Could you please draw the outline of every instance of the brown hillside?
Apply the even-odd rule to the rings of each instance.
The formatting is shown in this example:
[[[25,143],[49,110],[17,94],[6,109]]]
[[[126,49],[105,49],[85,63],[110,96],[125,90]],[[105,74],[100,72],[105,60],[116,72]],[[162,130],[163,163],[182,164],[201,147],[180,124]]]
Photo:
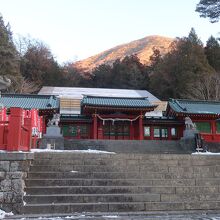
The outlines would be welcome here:
[[[130,43],[120,45],[95,55],[83,60],[75,62],[74,66],[80,69],[87,70],[85,71],[90,71],[96,67],[102,64],[111,64],[117,59],[121,59],[125,57],[125,56],[129,56],[133,54],[136,54],[139,58],[141,62],[145,64],[149,62],[149,59],[153,52],[152,49],[154,47],[160,50],[162,55],[168,52],[169,46],[173,39],[171,38],[164,37],[154,35],[156,36],[148,36],[144,38],[130,42]]]

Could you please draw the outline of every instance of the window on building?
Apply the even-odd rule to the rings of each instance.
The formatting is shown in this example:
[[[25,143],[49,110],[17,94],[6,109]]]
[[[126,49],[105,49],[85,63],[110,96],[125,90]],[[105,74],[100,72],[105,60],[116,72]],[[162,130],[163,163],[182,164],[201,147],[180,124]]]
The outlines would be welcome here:
[[[154,128],[154,137],[160,137],[160,128]]]
[[[196,127],[199,132],[204,133],[211,133],[211,126],[210,122],[196,122],[195,125],[196,123]]]
[[[150,135],[150,127],[144,127],[144,135],[145,137],[149,137]]]
[[[177,136],[177,129],[173,127],[172,129],[171,127],[171,135],[172,137]]]
[[[166,128],[161,128],[161,137],[163,138],[167,138],[168,136],[168,129]]]
[[[168,128],[162,127],[155,127],[154,130],[154,137],[157,138],[167,138],[168,136]]]

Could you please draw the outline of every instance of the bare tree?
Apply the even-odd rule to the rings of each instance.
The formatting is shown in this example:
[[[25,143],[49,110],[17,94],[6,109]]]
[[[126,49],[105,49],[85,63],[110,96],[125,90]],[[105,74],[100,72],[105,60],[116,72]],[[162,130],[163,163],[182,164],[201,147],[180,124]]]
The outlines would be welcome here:
[[[19,93],[29,94],[30,93],[34,93],[40,90],[40,86],[36,85],[35,83],[30,81],[31,80],[26,79],[23,77],[22,76],[21,85],[19,89]]]
[[[211,74],[208,74],[204,77],[203,77],[199,80],[192,86],[189,87],[191,88],[188,92],[188,97],[192,99],[207,100],[212,100],[219,101],[220,97],[220,74],[216,72],[215,72]]]

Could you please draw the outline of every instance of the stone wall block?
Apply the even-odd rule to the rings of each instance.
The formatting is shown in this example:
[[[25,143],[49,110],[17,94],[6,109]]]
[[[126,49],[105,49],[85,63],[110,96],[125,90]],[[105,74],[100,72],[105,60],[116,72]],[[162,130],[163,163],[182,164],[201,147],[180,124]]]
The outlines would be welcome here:
[[[16,194],[21,194],[22,196],[24,187],[24,181],[21,179],[13,179],[12,182],[11,186],[12,184],[12,191],[18,193]]]
[[[0,172],[0,181],[5,179],[6,173],[4,172]]]
[[[25,177],[25,173],[21,172],[8,172],[6,176],[7,179],[23,179]]]
[[[17,194],[19,195],[13,196],[12,201],[12,203],[21,203],[19,204],[23,203],[23,196],[21,194]]]
[[[2,192],[0,192],[0,203],[3,203],[4,199],[4,193]]]
[[[10,163],[9,161],[0,161],[0,171],[8,172],[9,171],[9,167]]]
[[[21,161],[19,162],[19,166],[17,171],[28,172],[30,167],[30,161],[28,160],[24,161]]]
[[[6,179],[2,181],[1,182],[1,191],[6,192],[11,190],[11,180],[10,179]]]
[[[14,172],[18,170],[19,166],[19,162],[15,161],[16,162],[11,162],[10,167],[10,172]]]
[[[14,198],[13,192],[5,192],[4,195],[4,203],[10,204],[11,202],[12,204],[13,196]]]

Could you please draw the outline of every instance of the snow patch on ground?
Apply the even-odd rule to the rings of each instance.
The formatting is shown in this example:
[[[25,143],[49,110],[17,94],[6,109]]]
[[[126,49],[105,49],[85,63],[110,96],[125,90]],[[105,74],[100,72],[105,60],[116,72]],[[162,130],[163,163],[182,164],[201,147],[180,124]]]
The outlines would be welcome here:
[[[29,153],[29,151],[12,151],[0,150],[0,153]]]
[[[205,152],[197,152],[191,153],[194,155],[220,155],[220,153],[214,153],[207,151]]]
[[[58,152],[56,153],[60,152],[64,152],[79,153],[87,153],[102,154],[117,154],[114,152],[102,151],[98,150],[94,150],[90,149],[86,150],[62,150],[46,149],[31,149],[31,151],[29,151],[34,153],[35,152]]]
[[[0,219],[3,219],[8,216],[12,216],[14,214],[12,212],[8,213],[7,213],[4,211],[0,209]]]
[[[66,216],[65,219],[78,219],[86,216],[84,215],[79,215],[77,216]]]

